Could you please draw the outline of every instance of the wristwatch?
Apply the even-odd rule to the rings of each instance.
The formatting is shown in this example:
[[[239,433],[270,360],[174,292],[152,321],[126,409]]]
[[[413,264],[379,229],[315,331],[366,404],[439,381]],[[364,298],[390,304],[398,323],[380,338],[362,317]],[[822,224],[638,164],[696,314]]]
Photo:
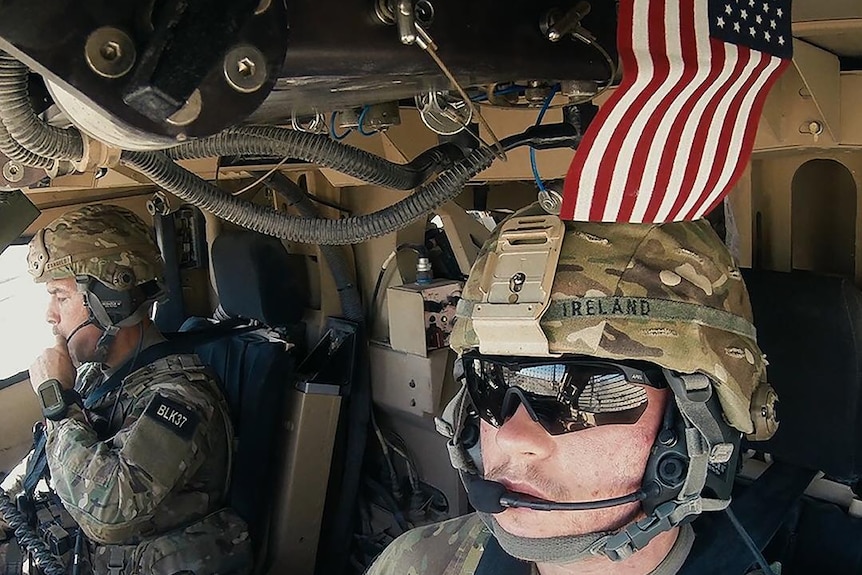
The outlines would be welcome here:
[[[43,416],[47,419],[54,421],[62,420],[66,416],[69,405],[77,403],[81,400],[78,393],[73,390],[63,389],[60,383],[57,379],[48,379],[39,385],[37,395],[41,405]]]

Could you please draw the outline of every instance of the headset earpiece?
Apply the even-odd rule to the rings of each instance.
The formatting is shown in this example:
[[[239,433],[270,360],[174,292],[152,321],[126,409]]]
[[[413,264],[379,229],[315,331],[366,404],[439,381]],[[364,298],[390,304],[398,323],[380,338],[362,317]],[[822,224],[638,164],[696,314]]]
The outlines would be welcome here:
[[[668,400],[664,417],[645,468],[643,483],[643,488],[650,494],[642,502],[643,509],[646,514],[651,514],[658,505],[673,499],[680,493],[688,473],[689,462],[685,437],[685,422],[678,412],[675,402]]]

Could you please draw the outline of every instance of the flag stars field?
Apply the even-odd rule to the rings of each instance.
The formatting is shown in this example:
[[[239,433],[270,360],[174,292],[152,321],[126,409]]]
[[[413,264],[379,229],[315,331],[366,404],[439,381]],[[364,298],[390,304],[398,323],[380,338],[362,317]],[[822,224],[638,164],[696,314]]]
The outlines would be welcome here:
[[[737,182],[749,160],[763,103],[772,84],[790,63],[792,55],[790,11],[790,0],[620,0],[617,44],[623,79],[590,125],[573,157],[565,182],[560,218],[579,221],[665,222],[700,218],[717,206]]]

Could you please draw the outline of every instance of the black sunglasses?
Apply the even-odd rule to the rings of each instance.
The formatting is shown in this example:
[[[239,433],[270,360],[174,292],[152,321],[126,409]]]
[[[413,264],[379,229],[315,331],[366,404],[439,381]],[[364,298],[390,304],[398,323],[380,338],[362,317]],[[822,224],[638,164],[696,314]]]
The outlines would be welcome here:
[[[479,416],[489,424],[499,427],[516,412],[519,404],[523,404],[532,419],[537,422],[551,435],[558,435],[604,425],[635,424],[647,409],[648,397],[644,386],[660,388],[666,385],[660,367],[640,361],[638,365],[586,358],[518,358],[482,355],[477,352],[467,352],[462,358],[468,393]]]

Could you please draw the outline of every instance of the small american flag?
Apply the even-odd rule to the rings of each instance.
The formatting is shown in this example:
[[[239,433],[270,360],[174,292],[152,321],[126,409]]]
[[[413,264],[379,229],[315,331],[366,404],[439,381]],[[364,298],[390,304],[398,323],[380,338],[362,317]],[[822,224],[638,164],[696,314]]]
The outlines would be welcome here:
[[[738,180],[750,158],[759,117],[768,91],[792,58],[790,0],[620,0],[617,43],[623,70],[622,82],[589,127],[575,155],[565,181],[561,218],[568,220],[658,222],[701,218],[720,202]]]

